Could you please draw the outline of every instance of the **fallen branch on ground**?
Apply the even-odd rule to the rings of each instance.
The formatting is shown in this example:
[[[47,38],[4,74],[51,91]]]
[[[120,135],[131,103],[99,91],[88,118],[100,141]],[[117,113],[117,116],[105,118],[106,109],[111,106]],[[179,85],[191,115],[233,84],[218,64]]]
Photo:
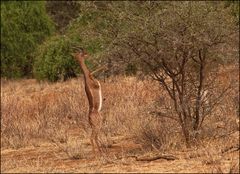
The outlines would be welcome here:
[[[127,157],[134,157],[136,161],[150,161],[148,162],[153,161],[160,159],[164,159],[169,161],[170,160],[175,160],[180,159],[178,157],[171,155],[156,155],[158,156],[150,157],[144,157],[130,156]]]
[[[136,158],[136,161],[152,161],[160,159],[170,160],[174,160],[179,159],[178,157],[171,155],[157,155],[159,156],[150,157],[146,157],[142,158],[144,157],[140,158]]]

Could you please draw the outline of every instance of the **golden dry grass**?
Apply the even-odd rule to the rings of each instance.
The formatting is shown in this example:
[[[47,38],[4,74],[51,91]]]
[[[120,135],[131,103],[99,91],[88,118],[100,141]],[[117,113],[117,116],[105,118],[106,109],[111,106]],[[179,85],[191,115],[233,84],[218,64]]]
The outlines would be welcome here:
[[[200,172],[235,172],[239,170],[238,164],[239,160],[238,151],[221,153],[221,150],[234,145],[239,145],[239,128],[235,121],[236,113],[233,98],[237,94],[236,90],[224,98],[224,102],[218,107],[211,118],[207,119],[203,127],[200,140],[193,148],[186,150],[180,128],[176,121],[166,118],[153,117],[150,112],[165,103],[160,101],[168,102],[168,98],[162,89],[156,83],[149,80],[141,81],[134,77],[118,77],[102,82],[104,100],[102,113],[104,117],[104,123],[101,138],[106,151],[106,156],[100,159],[94,160],[89,141],[89,134],[90,130],[87,119],[87,100],[84,92],[82,78],[54,84],[46,83],[39,83],[34,80],[27,80],[11,81],[2,79],[1,90],[1,172],[8,172],[121,172],[169,172],[173,173]],[[177,155],[179,159],[174,161],[158,160],[150,162],[135,161],[130,155],[154,156],[154,153],[164,153]],[[223,71],[220,77],[224,81],[229,80],[229,76],[238,80],[237,69],[231,68],[227,72]]]

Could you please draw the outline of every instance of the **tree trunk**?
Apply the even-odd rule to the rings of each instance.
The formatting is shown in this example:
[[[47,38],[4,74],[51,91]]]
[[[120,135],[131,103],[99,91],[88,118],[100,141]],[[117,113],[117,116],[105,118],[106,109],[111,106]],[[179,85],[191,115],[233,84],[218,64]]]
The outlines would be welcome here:
[[[187,148],[191,148],[191,141],[190,132],[186,126],[182,125],[182,128],[185,140],[186,146]]]
[[[186,112],[183,114],[185,115],[184,118],[182,126],[181,124],[183,132],[183,133],[185,140],[187,149],[188,148],[190,148],[192,144],[193,140],[193,138],[191,134],[193,132],[193,128],[192,121],[190,116],[186,114]]]

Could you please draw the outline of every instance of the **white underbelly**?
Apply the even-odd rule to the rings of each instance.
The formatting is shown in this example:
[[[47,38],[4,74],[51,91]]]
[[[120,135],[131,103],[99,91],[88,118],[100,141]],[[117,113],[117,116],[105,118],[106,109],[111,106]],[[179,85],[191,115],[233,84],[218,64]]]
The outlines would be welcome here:
[[[98,81],[99,87],[99,104],[98,111],[101,111],[102,105],[102,95],[101,86],[99,82]]]

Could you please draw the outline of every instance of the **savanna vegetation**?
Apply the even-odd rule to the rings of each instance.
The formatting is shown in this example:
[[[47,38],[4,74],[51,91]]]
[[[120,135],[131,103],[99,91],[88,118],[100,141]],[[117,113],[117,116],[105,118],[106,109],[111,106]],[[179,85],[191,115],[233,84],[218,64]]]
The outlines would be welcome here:
[[[1,1],[1,171],[6,172],[134,172],[200,172],[233,173],[239,171],[239,47],[239,2],[235,1],[213,2],[195,1],[170,2],[166,1],[23,1]],[[101,81],[104,100],[102,114],[104,118],[101,134],[102,145],[106,151],[102,159],[93,160],[89,142],[90,129],[87,117],[88,103],[85,95],[81,71],[72,54],[76,46],[83,47],[90,55],[86,62],[91,71],[105,67],[93,75]],[[145,161],[152,161],[151,165]]]

